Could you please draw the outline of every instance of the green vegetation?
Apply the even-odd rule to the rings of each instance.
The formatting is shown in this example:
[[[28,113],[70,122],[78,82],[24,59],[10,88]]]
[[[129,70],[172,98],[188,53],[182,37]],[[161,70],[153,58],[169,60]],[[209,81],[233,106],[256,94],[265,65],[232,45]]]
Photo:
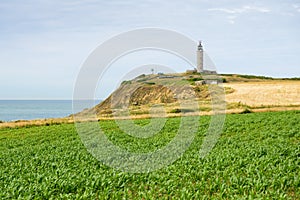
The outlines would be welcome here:
[[[230,77],[239,77],[247,79],[271,79],[271,80],[275,78],[263,76],[252,75],[236,74],[220,74],[221,76]]]
[[[235,90],[233,88],[229,87],[224,87],[225,93],[226,94],[230,94],[234,92]]]
[[[259,199],[300,199],[300,125],[299,121],[300,111],[291,111],[289,112],[258,113],[227,115],[223,133],[214,149],[203,159],[199,159],[199,151],[204,136],[209,126],[210,116],[200,118],[200,128],[195,139],[183,157],[164,169],[146,174],[132,174],[115,170],[102,164],[92,157],[84,147],[72,124],[67,124],[33,127],[0,129],[0,199],[137,199]],[[179,126],[180,118],[170,118],[161,132],[148,139],[133,138],[120,130],[114,121],[101,121],[100,125],[107,131],[107,137],[116,144],[130,151],[137,151],[148,152],[164,146],[174,137]],[[145,125],[149,121],[137,120],[137,124]]]
[[[138,76],[137,75],[136,79],[143,78],[147,76],[144,74],[142,74]]]
[[[171,110],[170,113],[181,113],[181,109],[179,108],[175,108]]]
[[[228,110],[232,109],[234,109],[241,108],[247,109],[251,108],[247,105],[240,102],[234,102],[232,103],[227,103],[226,105],[226,109],[230,109]]]
[[[294,77],[292,78],[282,78],[282,80],[300,80],[300,77]]]
[[[122,81],[121,85],[131,84],[133,82],[130,80],[126,80]]]
[[[203,79],[202,77],[193,77],[195,78],[191,78],[187,79],[187,81],[192,82],[204,80]]]
[[[219,75],[223,77],[223,83],[230,82],[239,82],[250,81],[254,80],[252,81],[275,80],[300,80],[300,77],[286,78],[277,78],[262,76],[252,75],[234,74],[221,74]]]
[[[271,77],[262,76],[252,75],[236,75],[239,77],[249,79],[268,79],[273,80],[273,78]]]
[[[247,108],[240,113],[241,114],[246,114],[251,113],[253,112],[249,109]]]
[[[169,112],[172,113],[182,113],[195,112],[195,111],[191,109],[181,108],[183,109],[177,108],[173,109]]]
[[[211,97],[209,89],[207,85],[199,85],[195,87],[194,86],[194,90],[196,93],[197,97],[201,100],[210,100]]]
[[[145,82],[145,84],[150,85],[155,85],[155,82]]]

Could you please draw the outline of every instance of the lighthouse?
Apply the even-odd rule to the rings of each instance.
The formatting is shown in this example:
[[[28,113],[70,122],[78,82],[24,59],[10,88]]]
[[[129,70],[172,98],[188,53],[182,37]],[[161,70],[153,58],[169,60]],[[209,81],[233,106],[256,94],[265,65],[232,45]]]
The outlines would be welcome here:
[[[202,73],[204,69],[203,68],[203,47],[201,42],[200,40],[198,45],[197,52],[197,71],[201,73],[201,71]]]

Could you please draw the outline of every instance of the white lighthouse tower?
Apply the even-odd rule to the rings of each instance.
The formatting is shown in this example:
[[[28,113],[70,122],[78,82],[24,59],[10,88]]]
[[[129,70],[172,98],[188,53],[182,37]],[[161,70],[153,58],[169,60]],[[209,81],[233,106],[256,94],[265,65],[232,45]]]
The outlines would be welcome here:
[[[201,71],[202,73],[204,69],[203,68],[203,47],[201,43],[201,41],[199,41],[199,43],[197,51],[197,71],[201,73]]]

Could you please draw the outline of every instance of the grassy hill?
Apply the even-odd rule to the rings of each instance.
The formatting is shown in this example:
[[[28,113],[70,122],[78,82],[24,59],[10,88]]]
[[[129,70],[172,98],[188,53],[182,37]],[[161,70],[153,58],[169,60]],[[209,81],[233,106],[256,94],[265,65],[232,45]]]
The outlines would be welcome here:
[[[213,91],[212,86],[209,81],[215,80],[220,83],[214,87],[221,87],[226,97],[226,113],[240,113],[246,110],[252,112],[259,111],[282,110],[296,110],[300,109],[300,82],[297,78],[287,79],[279,79],[268,77],[248,75],[224,74],[218,76],[214,75],[208,75],[202,76],[198,73],[189,74],[185,73],[177,74],[141,75],[131,80],[123,81],[120,87],[115,91],[108,98],[94,108],[83,111],[80,115],[88,115],[95,112],[99,118],[112,118],[114,112],[121,112],[124,107],[129,108],[131,117],[142,118],[149,116],[149,110],[152,105],[164,105],[168,116],[178,116],[184,110],[188,110],[188,108],[180,108],[178,97],[186,98],[190,97],[198,101],[201,112],[200,114],[204,115],[211,114],[212,110],[212,98],[211,94]]]

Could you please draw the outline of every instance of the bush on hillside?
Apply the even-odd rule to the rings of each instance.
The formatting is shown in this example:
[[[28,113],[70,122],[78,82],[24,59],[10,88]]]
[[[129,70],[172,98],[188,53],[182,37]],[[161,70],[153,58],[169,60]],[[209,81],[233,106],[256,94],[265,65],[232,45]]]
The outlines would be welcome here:
[[[253,113],[250,109],[247,108],[240,113],[240,114],[244,114]]]

